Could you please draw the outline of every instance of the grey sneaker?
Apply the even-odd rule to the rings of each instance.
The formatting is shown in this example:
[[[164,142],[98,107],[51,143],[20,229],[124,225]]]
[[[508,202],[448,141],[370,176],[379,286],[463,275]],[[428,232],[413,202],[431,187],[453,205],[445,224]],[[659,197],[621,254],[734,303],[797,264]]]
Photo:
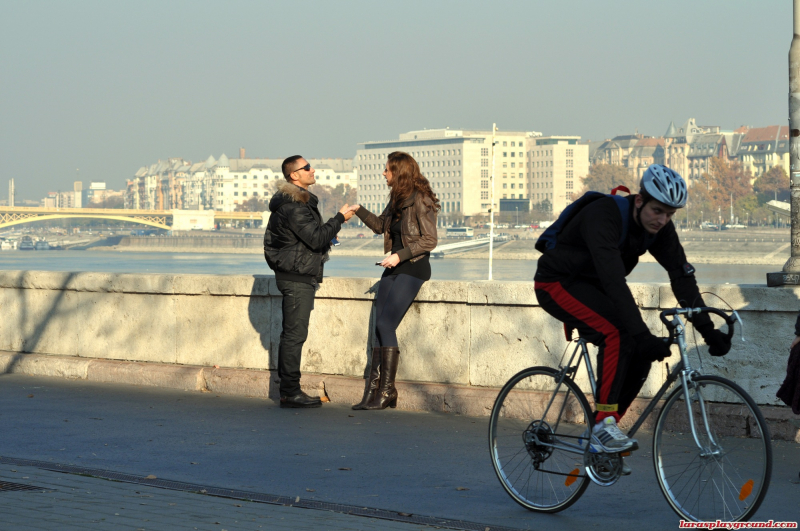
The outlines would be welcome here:
[[[630,450],[637,441],[628,437],[618,428],[614,417],[607,417],[593,428],[590,446],[590,451],[594,453],[604,452],[609,453],[615,453]]]

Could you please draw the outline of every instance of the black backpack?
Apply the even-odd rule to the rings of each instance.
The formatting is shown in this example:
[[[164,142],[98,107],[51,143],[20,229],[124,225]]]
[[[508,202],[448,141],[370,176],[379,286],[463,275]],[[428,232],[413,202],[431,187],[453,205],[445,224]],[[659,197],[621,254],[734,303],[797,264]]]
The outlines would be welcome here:
[[[548,250],[555,248],[557,241],[557,237],[567,224],[587,205],[603,197],[610,197],[614,199],[620,211],[622,219],[622,231],[619,242],[619,247],[622,247],[627,237],[628,232],[629,212],[629,203],[626,197],[616,195],[617,190],[622,190],[630,193],[626,187],[622,186],[618,186],[612,190],[612,194],[605,194],[600,192],[590,191],[586,193],[577,200],[566,207],[559,216],[540,236],[535,245],[536,250],[544,253]]]

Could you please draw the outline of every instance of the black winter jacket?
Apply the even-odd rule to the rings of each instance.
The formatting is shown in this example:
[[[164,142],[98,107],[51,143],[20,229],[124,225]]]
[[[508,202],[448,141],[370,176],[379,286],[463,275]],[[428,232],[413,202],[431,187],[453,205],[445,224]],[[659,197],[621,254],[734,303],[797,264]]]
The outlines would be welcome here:
[[[610,298],[632,335],[648,331],[626,281],[626,277],[638,263],[639,257],[648,251],[669,274],[672,290],[681,306],[704,306],[692,269],[683,269],[688,265],[684,251],[672,222],[667,223],[654,238],[633,220],[634,196],[627,198],[630,202],[627,239],[620,249],[619,242],[623,227],[620,211],[613,198],[601,198],[585,206],[562,230],[557,239],[556,248],[547,251],[539,260],[535,280],[543,282],[559,281],[568,283],[576,281],[588,282],[596,286]],[[711,321],[707,314],[700,314],[691,319],[695,326],[699,328],[711,325]]]
[[[322,282],[323,272],[323,263],[327,261],[331,242],[339,231],[345,220],[341,212],[323,224],[318,207],[318,198],[307,190],[288,182],[281,184],[269,203],[270,216],[264,236],[264,254],[269,267],[274,271],[277,280],[288,280],[312,284]]]

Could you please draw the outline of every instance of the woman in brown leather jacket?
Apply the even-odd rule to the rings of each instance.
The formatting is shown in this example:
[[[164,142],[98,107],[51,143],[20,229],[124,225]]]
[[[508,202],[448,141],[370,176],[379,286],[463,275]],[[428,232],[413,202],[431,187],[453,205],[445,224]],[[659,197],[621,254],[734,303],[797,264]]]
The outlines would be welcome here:
[[[384,234],[384,252],[392,253],[379,264],[385,269],[379,284],[376,300],[376,334],[379,346],[373,347],[370,372],[362,401],[352,409],[383,409],[397,406],[397,391],[394,384],[400,354],[396,334],[396,330],[424,282],[431,277],[429,254],[437,246],[437,215],[440,205],[427,179],[421,174],[418,164],[408,153],[394,152],[389,155],[383,174],[390,189],[389,201],[381,216],[374,215],[360,205],[355,213],[375,234]]]

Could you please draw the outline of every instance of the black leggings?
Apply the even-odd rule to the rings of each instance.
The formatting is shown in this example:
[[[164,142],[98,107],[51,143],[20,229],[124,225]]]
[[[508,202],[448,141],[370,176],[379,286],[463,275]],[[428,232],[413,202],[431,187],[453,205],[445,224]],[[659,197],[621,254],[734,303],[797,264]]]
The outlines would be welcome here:
[[[383,277],[380,281],[376,301],[376,333],[379,347],[398,347],[396,332],[397,328],[405,315],[424,282],[423,280],[404,274]]]

